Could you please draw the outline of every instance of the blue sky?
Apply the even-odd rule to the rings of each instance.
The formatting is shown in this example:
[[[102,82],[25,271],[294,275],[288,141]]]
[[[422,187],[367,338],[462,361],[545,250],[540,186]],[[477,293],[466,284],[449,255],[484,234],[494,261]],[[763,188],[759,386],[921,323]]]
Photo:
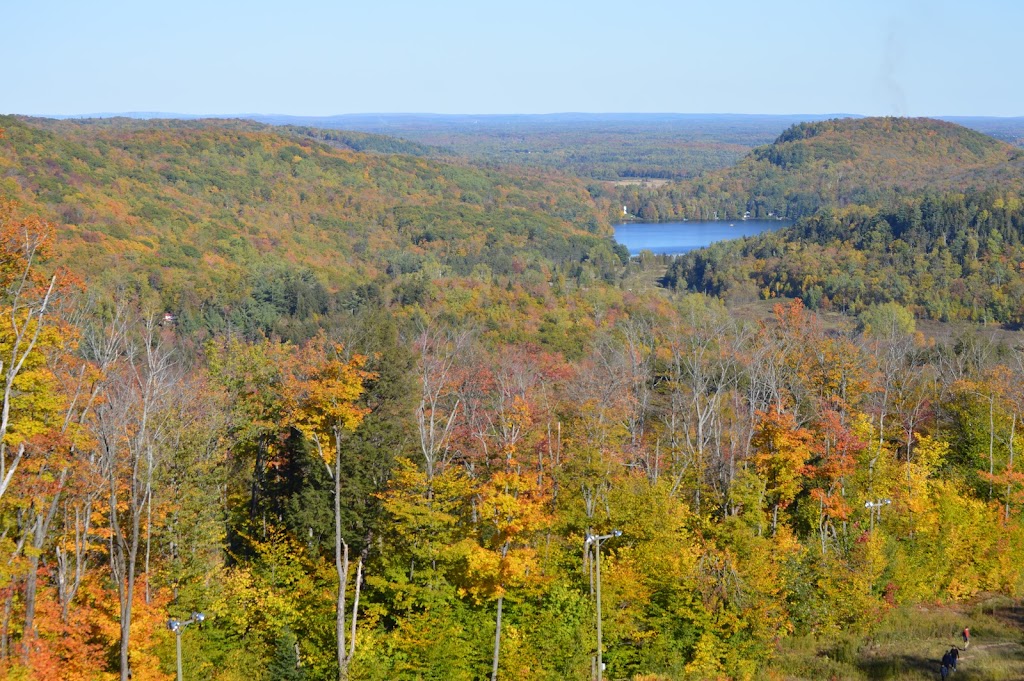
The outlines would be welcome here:
[[[916,115],[1024,115],[1019,33],[1024,25],[1024,3],[1016,0],[732,0],[586,0],[500,0],[220,1],[3,0],[0,5],[5,37],[0,43],[0,112],[34,114],[158,111],[194,114],[273,113],[304,115],[380,112],[493,113],[610,112],[755,113],[838,113]]]

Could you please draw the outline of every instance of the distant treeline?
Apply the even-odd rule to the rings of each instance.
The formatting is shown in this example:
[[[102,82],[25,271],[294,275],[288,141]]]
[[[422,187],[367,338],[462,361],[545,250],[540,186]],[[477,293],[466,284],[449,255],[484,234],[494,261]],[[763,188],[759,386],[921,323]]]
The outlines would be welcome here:
[[[1018,191],[1024,188],[1024,152],[970,129],[940,121],[925,119],[880,118],[876,119],[847,119],[802,123],[782,133],[773,144],[758,148],[732,168],[703,174],[691,180],[662,186],[627,186],[604,190],[603,195],[621,211],[622,204],[644,220],[698,219],[736,219],[747,213],[753,218],[780,217],[798,219],[828,207],[891,204],[909,193],[994,187]]]

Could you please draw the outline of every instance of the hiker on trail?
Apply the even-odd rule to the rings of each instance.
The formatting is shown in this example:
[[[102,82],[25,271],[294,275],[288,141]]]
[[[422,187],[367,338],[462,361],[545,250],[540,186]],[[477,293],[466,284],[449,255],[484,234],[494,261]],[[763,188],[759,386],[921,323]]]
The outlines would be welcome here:
[[[962,633],[962,636],[964,644],[965,651],[969,645],[970,639],[970,633],[969,628],[965,627]]]
[[[949,667],[944,664],[940,667],[940,675],[942,680],[945,681],[949,674]]]
[[[959,649],[955,646],[948,652],[949,658],[949,666],[951,670],[955,672],[957,669],[958,660],[959,656]]]

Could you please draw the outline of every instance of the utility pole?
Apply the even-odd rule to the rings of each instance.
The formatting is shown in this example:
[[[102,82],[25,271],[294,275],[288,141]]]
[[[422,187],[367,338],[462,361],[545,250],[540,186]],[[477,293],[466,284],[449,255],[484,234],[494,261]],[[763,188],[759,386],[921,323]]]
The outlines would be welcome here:
[[[614,530],[608,535],[586,535],[584,543],[585,547],[593,546],[596,563],[596,590],[597,616],[596,623],[597,645],[596,680],[602,681],[604,666],[603,661],[602,638],[601,586],[601,575],[600,542],[609,539],[623,535],[620,530]]]
[[[183,681],[182,662],[182,631],[190,624],[205,621],[205,615],[200,612],[193,612],[191,617],[186,620],[179,620],[172,617],[168,622],[168,628],[176,634],[176,652],[177,674],[177,681]]]

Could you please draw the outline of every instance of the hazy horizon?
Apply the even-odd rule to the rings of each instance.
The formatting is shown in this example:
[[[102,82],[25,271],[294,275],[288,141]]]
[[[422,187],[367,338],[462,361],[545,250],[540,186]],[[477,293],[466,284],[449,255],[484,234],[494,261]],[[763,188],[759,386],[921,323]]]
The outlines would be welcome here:
[[[308,119],[329,119],[379,116],[383,117],[490,118],[505,118],[520,117],[524,118],[567,117],[675,117],[686,118],[711,117],[788,118],[811,117],[815,118],[892,116],[912,118],[959,119],[1011,119],[1024,118],[1024,114],[1020,115],[962,115],[939,113],[914,115],[878,114],[867,114],[848,112],[802,112],[776,113],[659,111],[655,112],[611,111],[557,111],[534,113],[497,112],[491,113],[462,112],[444,113],[424,111],[382,111],[348,112],[322,115],[288,114],[273,112],[250,112],[198,113],[175,111],[116,111],[57,114],[26,113],[11,111],[4,114],[56,119],[78,119],[124,117],[143,119],[164,119],[247,118],[252,117]]]

